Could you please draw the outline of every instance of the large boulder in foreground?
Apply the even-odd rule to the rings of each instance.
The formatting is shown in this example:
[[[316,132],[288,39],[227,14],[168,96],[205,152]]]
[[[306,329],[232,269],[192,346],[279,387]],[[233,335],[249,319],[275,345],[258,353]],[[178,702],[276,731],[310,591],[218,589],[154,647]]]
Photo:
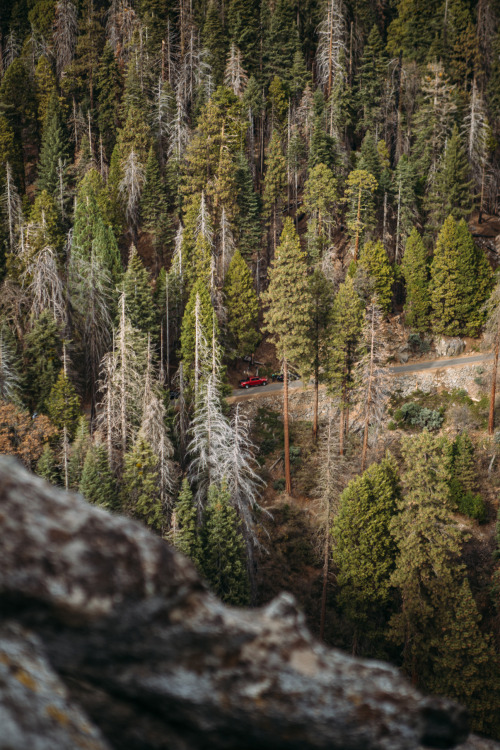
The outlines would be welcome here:
[[[10,750],[76,748],[251,750],[255,749],[403,750],[423,746],[441,748],[454,747],[467,737],[465,711],[448,700],[422,697],[395,669],[380,662],[358,660],[321,645],[311,636],[291,596],[282,595],[260,611],[228,608],[211,595],[188,560],[137,523],[90,506],[82,498],[53,488],[7,457],[0,457],[0,747]],[[2,727],[8,726],[8,738],[3,738]]]

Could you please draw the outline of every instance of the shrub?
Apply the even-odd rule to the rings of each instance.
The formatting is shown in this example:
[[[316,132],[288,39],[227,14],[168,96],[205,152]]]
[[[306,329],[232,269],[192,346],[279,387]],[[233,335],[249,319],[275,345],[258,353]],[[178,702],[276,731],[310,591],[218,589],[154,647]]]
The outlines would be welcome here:
[[[440,428],[444,419],[442,412],[439,410],[433,410],[426,407],[422,407],[414,402],[406,403],[395,412],[395,418],[399,421],[411,426],[425,428],[432,430],[436,430]]]
[[[282,479],[275,480],[273,483],[273,489],[278,492],[283,492],[285,488],[285,479],[281,478]]]
[[[480,495],[469,491],[462,493],[458,505],[458,511],[462,514],[476,520],[481,523],[486,520],[486,510],[484,502]]]

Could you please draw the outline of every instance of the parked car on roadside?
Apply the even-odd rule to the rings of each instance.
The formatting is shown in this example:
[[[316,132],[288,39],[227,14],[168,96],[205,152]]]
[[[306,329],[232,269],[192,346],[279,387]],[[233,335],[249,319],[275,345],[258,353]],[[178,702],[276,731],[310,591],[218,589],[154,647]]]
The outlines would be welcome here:
[[[253,376],[239,381],[239,388],[248,388],[256,386],[264,386],[268,384],[268,379],[264,377]]]
[[[277,372],[272,374],[272,377],[271,375],[273,381],[282,382],[284,381],[284,374],[281,372]],[[289,371],[288,374],[288,378],[289,382],[294,381],[299,379],[299,375],[295,373]]]

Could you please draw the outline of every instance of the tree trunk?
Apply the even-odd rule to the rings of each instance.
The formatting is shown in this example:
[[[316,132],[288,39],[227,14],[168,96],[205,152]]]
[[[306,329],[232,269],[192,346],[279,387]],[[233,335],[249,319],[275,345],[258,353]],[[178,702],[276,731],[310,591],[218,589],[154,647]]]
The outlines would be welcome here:
[[[289,430],[288,398],[288,364],[285,357],[283,366],[284,382],[284,448],[285,470],[285,490],[288,495],[292,496],[291,480],[290,461]]]
[[[327,97],[327,101],[329,98],[331,93],[332,81],[332,58],[333,36],[333,9],[331,6],[329,15],[330,17],[329,50],[329,65],[328,80]]]
[[[483,160],[482,170],[481,183],[480,204],[479,208],[478,225],[482,224],[483,205],[484,201],[485,174],[485,160]]]
[[[165,301],[166,317],[166,376],[167,386],[170,387],[170,329],[169,302],[169,283],[168,274],[166,274],[166,297]]]
[[[344,432],[345,412],[345,408],[343,404],[340,413],[340,418],[339,441],[339,455],[344,456]]]
[[[495,346],[491,388],[490,403],[488,426],[488,434],[493,435],[495,424],[495,409],[496,387],[499,352],[500,341],[498,337]]]
[[[372,394],[373,378],[374,356],[375,328],[375,307],[372,305],[371,337],[370,354],[370,369],[367,396],[365,406],[365,418],[362,450],[361,465],[361,473],[366,469],[366,460],[368,444],[368,434],[370,421],[370,417]]]
[[[321,605],[320,628],[319,636],[322,641],[324,637],[326,614],[327,588],[328,581],[329,563],[329,530],[327,529],[324,546],[323,574],[322,591]]]
[[[318,435],[318,427],[319,393],[319,380],[318,373],[316,370],[315,374],[314,385],[314,406],[313,427],[312,432],[313,442],[316,443]]]
[[[355,243],[354,256],[354,260],[356,263],[358,259],[359,239],[359,226],[361,211],[361,186],[360,186],[358,198],[357,219],[356,234]]]

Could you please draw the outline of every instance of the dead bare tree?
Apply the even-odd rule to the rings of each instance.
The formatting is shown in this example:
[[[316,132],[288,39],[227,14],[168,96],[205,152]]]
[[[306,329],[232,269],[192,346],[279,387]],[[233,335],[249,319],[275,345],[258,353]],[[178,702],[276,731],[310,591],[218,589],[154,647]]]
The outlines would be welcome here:
[[[385,325],[382,312],[376,301],[373,298],[366,311],[365,325],[363,333],[366,353],[357,365],[358,375],[358,388],[357,399],[360,406],[360,417],[363,427],[363,438],[361,460],[361,472],[365,471],[368,447],[369,431],[371,427],[379,427],[382,421],[390,391],[390,375],[386,365],[388,357],[388,353],[385,342],[386,338]]]
[[[135,232],[139,219],[139,203],[145,179],[145,170],[133,148],[124,161],[123,165],[123,177],[120,182],[119,189],[123,201],[125,205],[125,213],[131,229]]]
[[[242,63],[242,57],[241,52],[236,45],[232,42],[227,61],[224,77],[224,84],[229,87],[237,97],[241,97],[243,94],[248,82],[248,77]]]
[[[5,178],[5,185],[2,197],[2,205],[9,232],[9,243],[10,253],[14,252],[17,243],[19,239],[19,235],[23,222],[23,215],[21,201],[13,178],[12,169],[10,163],[6,161]]]
[[[317,82],[324,88],[327,99],[330,95],[334,81],[337,77],[342,78],[344,74],[343,60],[347,58],[347,33],[345,15],[345,10],[342,0],[329,0],[326,12],[321,22],[318,30],[319,38],[316,58],[317,70]]]
[[[53,40],[53,48],[56,61],[56,69],[59,79],[63,76],[66,68],[73,59],[76,43],[76,39],[78,27],[77,18],[78,13],[76,4],[71,0],[58,0],[55,7],[55,14]]]
[[[50,310],[58,323],[64,328],[67,322],[66,296],[58,268],[57,255],[53,248],[46,246],[33,256],[28,257],[22,279],[23,286],[26,290],[27,295],[31,302],[31,312],[36,318],[45,310]]]

